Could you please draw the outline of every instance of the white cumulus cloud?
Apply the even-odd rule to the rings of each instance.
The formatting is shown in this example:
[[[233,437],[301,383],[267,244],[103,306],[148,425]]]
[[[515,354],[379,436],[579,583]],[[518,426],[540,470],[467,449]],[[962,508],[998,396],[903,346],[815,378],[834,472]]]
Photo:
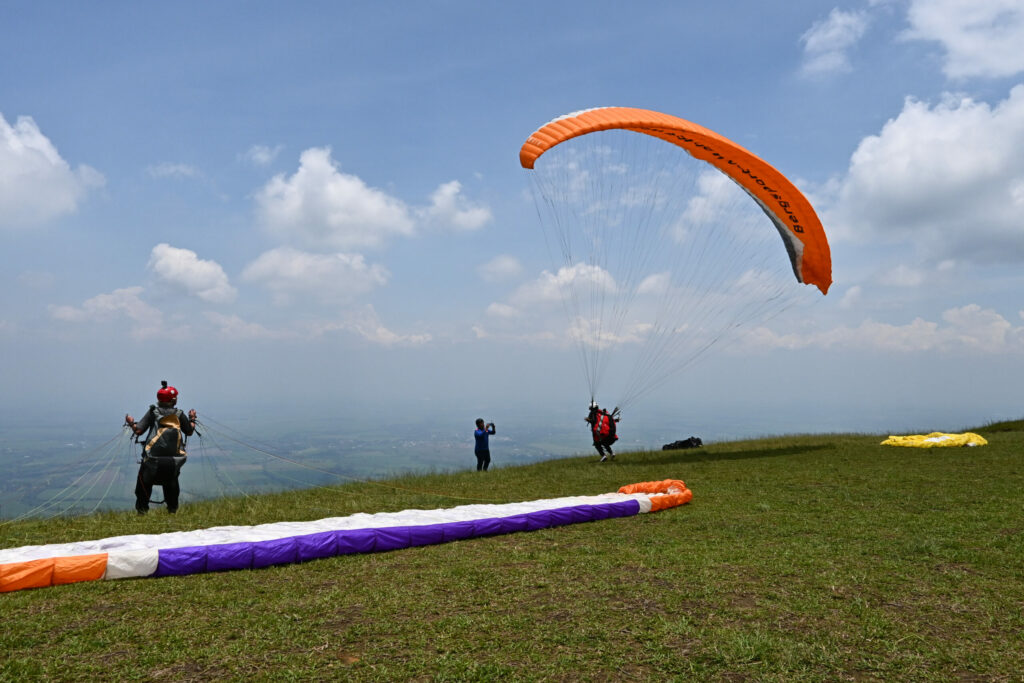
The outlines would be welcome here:
[[[981,308],[977,303],[950,309],[942,314],[941,321],[929,321],[919,317],[903,325],[866,320],[856,327],[842,326],[824,331],[807,334],[777,334],[764,326],[743,337],[743,349],[785,348],[790,349],[815,348],[864,351],[913,352],[982,352],[995,354],[1024,352],[1024,327],[1016,327],[995,310]]]
[[[147,171],[153,178],[188,178],[197,177],[201,175],[198,169],[188,164],[180,163],[165,162],[147,167]]]
[[[163,331],[163,316],[159,310],[141,300],[142,287],[119,288],[108,294],[101,294],[86,300],[80,307],[66,306],[49,306],[49,312],[54,319],[71,323],[85,323],[108,322],[126,318],[133,323],[131,334],[138,339],[145,339],[157,336]]]
[[[935,261],[1016,262],[1024,260],[1024,195],[1020,192],[1024,179],[1024,84],[1011,89],[1008,98],[994,106],[967,98],[948,96],[934,106],[909,98],[898,116],[885,124],[880,133],[863,139],[851,158],[847,174],[836,183],[834,203],[822,211],[832,237],[874,241],[911,243]]]
[[[509,255],[498,255],[477,267],[477,271],[481,278],[488,282],[496,282],[505,281],[517,278],[522,272],[523,268],[521,263],[516,257]]]
[[[1016,75],[1024,70],[1024,4],[1019,0],[912,0],[907,15],[910,28],[903,34],[910,39],[939,42],[945,50],[944,72],[949,78],[960,79],[975,77],[1004,77]]]
[[[359,309],[348,312],[343,320],[334,322],[315,324],[308,334],[317,336],[332,332],[341,331],[353,333],[372,343],[383,346],[419,346],[429,343],[432,339],[432,335],[428,333],[403,334],[394,331],[384,325],[376,311],[370,304]]]
[[[852,11],[848,12],[834,8],[826,19],[816,22],[800,38],[804,46],[804,61],[802,67],[802,73],[807,76],[822,76],[850,71],[848,52],[863,36],[868,26],[868,16],[863,12]]]
[[[237,315],[233,314],[224,314],[208,310],[204,315],[209,322],[214,325],[219,336],[226,339],[238,340],[251,339],[268,339],[286,336],[275,332],[257,323],[247,322]]]
[[[586,346],[596,348],[610,348],[625,344],[638,344],[643,342],[654,326],[649,323],[633,323],[623,326],[619,332],[613,332],[600,322],[581,318],[577,318],[570,323],[567,331],[570,338]]]
[[[330,148],[311,148],[301,153],[299,169],[290,176],[281,174],[274,177],[255,194],[258,218],[269,230],[282,238],[286,243],[317,251],[346,251],[379,248],[396,238],[414,236],[425,227],[466,232],[480,229],[494,218],[490,209],[465,197],[461,182],[452,180],[441,185],[431,194],[429,205],[415,207],[384,191],[368,186],[359,176],[342,172],[332,156]]]
[[[12,127],[0,113],[0,228],[21,228],[41,224],[76,211],[89,190],[102,186],[106,181],[99,172],[85,165],[72,169],[31,117],[20,116]]]
[[[450,227],[463,231],[470,231],[478,229],[492,220],[492,215],[489,208],[471,203],[462,194],[462,185],[457,181],[451,181],[441,185],[431,196],[431,202],[430,206],[420,211],[420,215],[426,224],[442,227]]]
[[[242,274],[243,280],[264,286],[275,295],[279,303],[289,302],[293,296],[308,296],[321,301],[350,300],[387,282],[389,274],[385,267],[375,264],[368,264],[361,254],[336,253],[332,254],[318,254],[301,251],[290,247],[280,247],[264,253],[245,268]]]
[[[241,157],[243,160],[255,166],[262,167],[270,165],[277,157],[283,149],[282,145],[271,147],[264,145],[252,145]]]
[[[165,242],[153,247],[148,265],[159,280],[210,303],[228,303],[235,299],[237,292],[230,284],[227,275],[216,261],[199,259],[197,254],[191,250],[173,247]]]
[[[946,310],[941,317],[949,325],[956,342],[968,348],[989,352],[999,352],[1011,349],[1021,350],[1021,329],[1014,329],[1012,324],[996,311],[989,309],[982,309],[978,304],[971,304],[967,306]]]
[[[839,303],[840,308],[847,309],[856,307],[863,300],[863,288],[859,285],[853,285],[843,295]]]
[[[669,231],[675,241],[681,244],[692,243],[712,225],[716,231],[729,230],[739,235],[759,228],[764,215],[754,210],[747,196],[725,174],[712,170],[700,173],[696,182],[696,192],[689,198],[683,211],[671,227]]]
[[[641,281],[637,288],[638,294],[663,295],[668,291],[671,284],[671,275],[667,272],[662,272],[648,276]]]
[[[417,346],[425,344],[431,341],[432,337],[429,333],[411,334],[403,334],[395,332],[384,325],[372,306],[367,305],[359,312],[351,316],[345,326],[369,341],[386,346],[400,345]]]
[[[917,287],[923,284],[925,280],[925,273],[920,270],[902,264],[880,274],[878,278],[879,283],[888,286],[910,288]]]
[[[486,313],[490,316],[501,318],[514,318],[519,317],[523,314],[520,310],[510,305],[498,302],[493,302],[486,308]]]
[[[517,287],[504,301],[490,303],[485,312],[496,330],[481,328],[475,331],[478,337],[482,335],[517,342],[565,346],[573,342],[604,347],[618,344],[636,342],[651,328],[645,324],[622,324],[615,333],[605,324],[590,320],[582,315],[574,315],[567,323],[565,302],[617,292],[618,286],[613,277],[604,269],[593,265],[580,263],[559,268],[555,273],[545,270],[536,278]]]
[[[509,303],[518,308],[522,308],[537,305],[548,305],[562,301],[563,294],[577,288],[584,288],[584,291],[598,293],[604,292],[611,293],[616,290],[616,283],[610,273],[600,267],[588,264],[581,263],[562,267],[554,274],[545,270],[538,278],[519,287],[509,298]]]
[[[380,247],[393,237],[413,235],[415,225],[410,210],[402,201],[368,185],[357,176],[340,172],[328,148],[311,148],[301,153],[299,169],[291,176],[277,175],[256,193],[256,200],[260,219],[268,228],[286,239],[314,249],[339,250]]]

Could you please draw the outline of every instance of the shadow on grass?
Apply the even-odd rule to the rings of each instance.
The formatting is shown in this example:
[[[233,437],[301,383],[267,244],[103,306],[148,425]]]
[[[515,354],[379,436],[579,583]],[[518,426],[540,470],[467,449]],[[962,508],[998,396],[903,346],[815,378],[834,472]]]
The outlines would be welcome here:
[[[690,463],[714,461],[737,460],[786,456],[823,451],[834,450],[834,444],[827,443],[773,447],[721,452],[711,448],[683,449],[655,452],[639,461],[624,460],[622,464],[641,465],[648,465]]]

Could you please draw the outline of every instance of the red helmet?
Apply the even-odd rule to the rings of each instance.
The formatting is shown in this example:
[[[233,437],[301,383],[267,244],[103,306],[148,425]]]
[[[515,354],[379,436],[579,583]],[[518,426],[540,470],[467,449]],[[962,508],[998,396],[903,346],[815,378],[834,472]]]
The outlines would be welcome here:
[[[157,398],[158,402],[175,402],[178,395],[178,390],[172,386],[168,386],[167,381],[161,381],[162,388],[157,391]]]

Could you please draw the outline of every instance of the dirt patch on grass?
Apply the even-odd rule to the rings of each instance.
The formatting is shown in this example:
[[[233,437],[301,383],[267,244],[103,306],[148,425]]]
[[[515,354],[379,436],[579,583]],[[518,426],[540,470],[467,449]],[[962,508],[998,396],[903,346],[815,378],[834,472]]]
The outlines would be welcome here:
[[[369,623],[370,620],[364,617],[365,611],[365,607],[361,605],[350,605],[334,610],[332,618],[324,621],[323,626],[328,629],[335,631],[345,630],[353,626],[365,623]]]
[[[539,621],[542,623],[561,623],[573,621],[576,619],[576,615],[572,612],[568,610],[563,610],[556,609],[554,610],[543,610],[539,616]]]
[[[155,670],[149,672],[149,679],[157,681],[205,681],[226,679],[232,672],[223,667],[206,665],[198,662],[184,662],[178,665]],[[256,673],[257,669],[253,669],[250,673]]]
[[[619,598],[612,598],[609,602],[609,606],[611,610],[633,612],[648,615],[665,615],[669,612],[659,603],[652,599],[643,597],[627,598],[617,597]]]
[[[980,573],[972,567],[964,563],[952,562],[947,563],[939,563],[933,567],[934,570],[945,574],[965,574],[980,575]]]
[[[753,594],[745,593],[737,593],[739,594],[734,594],[729,597],[729,606],[734,609],[747,610],[754,610],[757,606],[757,600]]]

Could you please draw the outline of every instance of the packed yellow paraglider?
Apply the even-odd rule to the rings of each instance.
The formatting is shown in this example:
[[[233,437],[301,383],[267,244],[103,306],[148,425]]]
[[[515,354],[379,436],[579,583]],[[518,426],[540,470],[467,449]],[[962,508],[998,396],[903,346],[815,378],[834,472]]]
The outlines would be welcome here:
[[[957,434],[934,432],[924,435],[889,436],[886,440],[882,441],[880,445],[923,448],[944,447],[960,447],[964,446],[971,447],[987,445],[987,439],[977,434],[969,432]]]

